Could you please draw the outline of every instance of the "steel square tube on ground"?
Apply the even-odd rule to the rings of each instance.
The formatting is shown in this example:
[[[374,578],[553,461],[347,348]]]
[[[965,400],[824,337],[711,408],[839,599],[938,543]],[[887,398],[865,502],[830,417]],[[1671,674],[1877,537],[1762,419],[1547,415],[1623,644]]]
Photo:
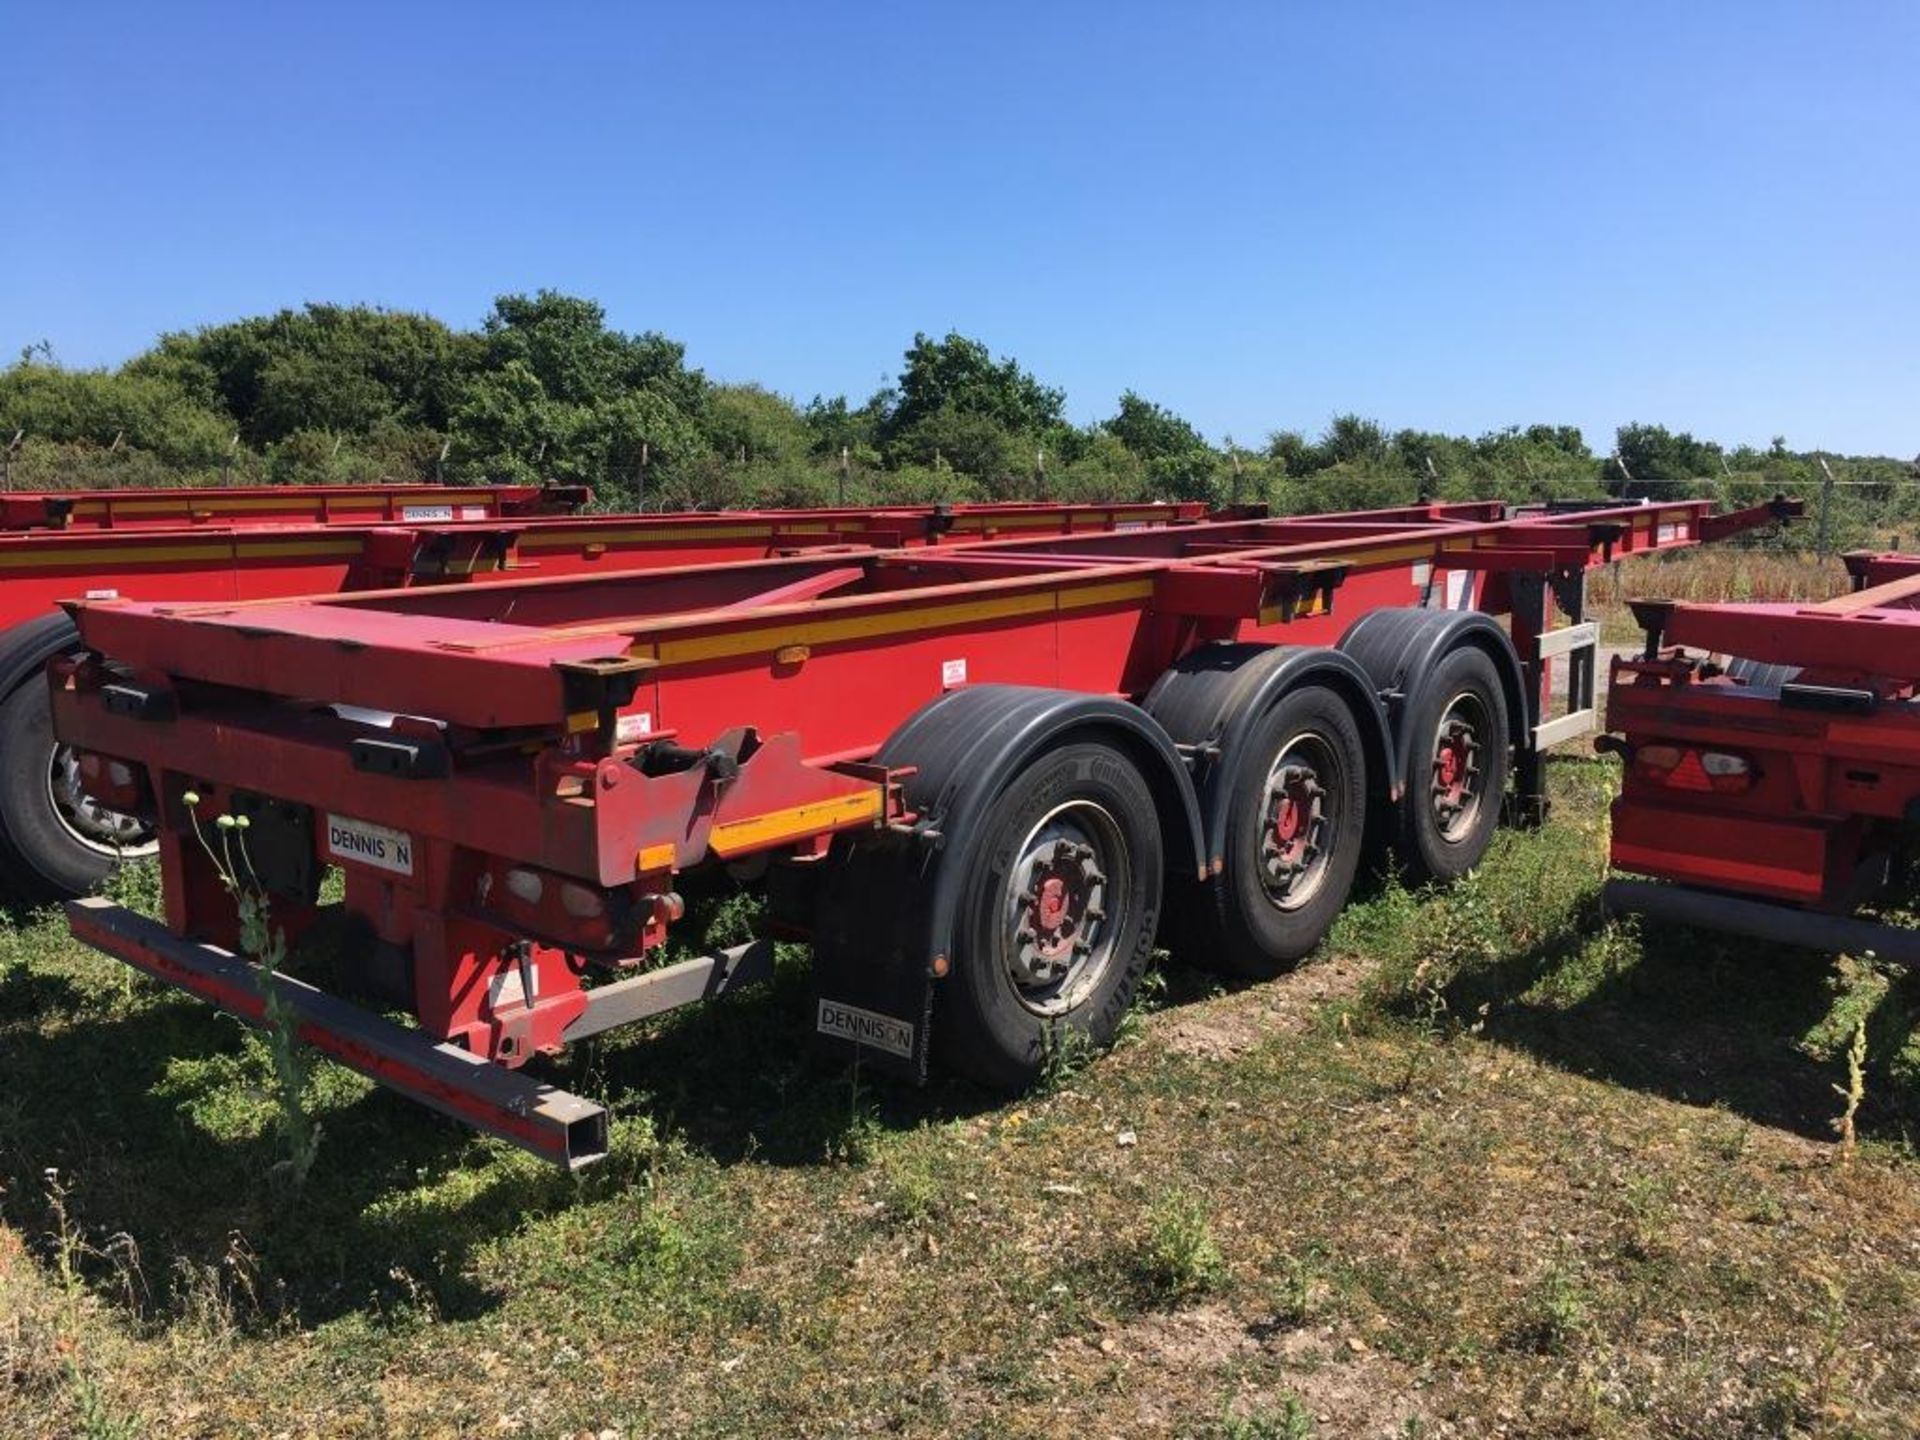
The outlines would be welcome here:
[[[297,1020],[298,1038],[343,1064],[422,1103],[572,1170],[593,1164],[607,1153],[608,1125],[603,1107],[398,1025],[283,974],[272,982]],[[257,1026],[265,1024],[265,994],[261,972],[245,959],[220,948],[179,939],[163,925],[101,898],[71,901],[66,908],[74,936],[168,983],[186,990]]]

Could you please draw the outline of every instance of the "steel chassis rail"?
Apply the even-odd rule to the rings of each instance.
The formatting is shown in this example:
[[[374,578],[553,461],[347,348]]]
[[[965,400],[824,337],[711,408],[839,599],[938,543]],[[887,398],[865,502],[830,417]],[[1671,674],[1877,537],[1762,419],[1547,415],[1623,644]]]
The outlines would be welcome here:
[[[465,486],[399,482],[341,485],[140,488],[0,493],[0,530],[116,530],[212,526],[243,527],[313,524],[325,525],[470,520],[573,513],[591,500],[591,491],[582,486],[494,485]]]
[[[342,508],[323,521],[245,523],[229,516],[205,525],[75,526],[0,534],[0,627],[35,618],[65,599],[118,597],[158,600],[244,600],[541,575],[591,574],[840,548],[888,549],[1026,535],[1081,533],[1195,522],[1207,513],[1199,504],[913,506],[882,509],[570,516],[553,512],[455,517],[455,506],[395,502],[391,520]]]

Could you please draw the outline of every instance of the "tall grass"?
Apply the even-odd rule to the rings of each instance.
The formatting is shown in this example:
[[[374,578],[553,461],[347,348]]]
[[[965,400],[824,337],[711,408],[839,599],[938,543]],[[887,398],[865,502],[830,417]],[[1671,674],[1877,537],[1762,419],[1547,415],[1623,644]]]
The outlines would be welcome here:
[[[1698,602],[1737,601],[1816,603],[1847,591],[1851,583],[1839,558],[1808,553],[1744,550],[1728,547],[1705,547],[1627,561],[1595,571],[1589,578],[1588,600],[1601,606],[1634,599],[1667,599]]]

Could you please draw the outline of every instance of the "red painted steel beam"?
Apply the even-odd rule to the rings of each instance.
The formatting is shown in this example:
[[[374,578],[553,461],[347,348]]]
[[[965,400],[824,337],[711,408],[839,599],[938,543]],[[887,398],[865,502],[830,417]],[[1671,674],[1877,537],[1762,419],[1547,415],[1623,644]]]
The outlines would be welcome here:
[[[1920,599],[1920,566],[1908,574],[1883,577],[1865,588],[1820,602],[1811,608],[1828,614],[1850,614],[1873,609],[1912,609]]]
[[[1659,617],[1662,641],[1724,655],[1737,655],[1765,662],[1920,682],[1920,610],[1885,608],[1836,613],[1816,607],[1784,604],[1635,605],[1636,615]]]
[[[296,524],[362,524],[387,522],[475,520],[511,516],[571,514],[592,499],[586,487],[545,487],[533,485],[454,486],[420,483],[352,485],[142,488],[21,492],[0,495],[0,529],[111,530],[213,526],[234,528]]]
[[[1416,562],[1469,567],[1473,549],[1521,546],[1542,535],[1556,554],[1598,564],[1614,531],[1639,531],[1644,548],[1689,544],[1706,501],[1585,513],[1578,527],[1589,546],[1573,551],[1564,516],[1489,522],[1426,521],[1392,532],[1306,544],[1266,545],[1265,521],[1052,539],[1040,543],[1073,556],[1072,562],[1022,575],[885,587],[788,604],[739,605],[740,600],[845,568],[844,556],[693,566],[641,575],[492,581],[487,584],[236,605],[91,604],[74,607],[84,638],[97,651],[169,674],[281,695],[311,695],[474,726],[551,726],[565,717],[556,663],[625,654],[656,663],[661,675],[750,670],[787,647],[875,649],[907,635],[920,639],[1113,613],[1118,621],[1082,667],[1011,674],[1027,683],[1058,684],[1080,672],[1106,691],[1126,684],[1112,666],[1149,610],[1201,620],[1223,618],[1216,598],[1178,609],[1179,579],[1163,592],[1159,576],[1172,569],[1340,566],[1348,576],[1402,571]],[[1121,555],[1105,566],[1080,563],[1106,554],[1115,544],[1230,531],[1244,536],[1242,550],[1180,560]],[[970,559],[1022,554],[1021,547],[985,542],[964,552]],[[1135,656],[1138,666],[1171,664],[1178,649]],[[939,561],[942,551],[894,551],[887,559]],[[1271,626],[1301,613],[1267,615],[1261,607],[1245,618]],[[1188,644],[1170,633],[1157,644]]]
[[[627,573],[701,562],[764,558],[788,550],[811,554],[979,543],[991,535],[1078,534],[1124,526],[1146,528],[1192,523],[1204,513],[1202,506],[1146,502],[1136,505],[1003,505],[794,512],[778,511],[630,516],[540,517],[502,521],[394,524],[211,525],[183,528],[44,530],[0,535],[0,627],[39,617],[63,599],[116,597],[158,601],[259,599],[454,581],[488,583],[516,576]]]

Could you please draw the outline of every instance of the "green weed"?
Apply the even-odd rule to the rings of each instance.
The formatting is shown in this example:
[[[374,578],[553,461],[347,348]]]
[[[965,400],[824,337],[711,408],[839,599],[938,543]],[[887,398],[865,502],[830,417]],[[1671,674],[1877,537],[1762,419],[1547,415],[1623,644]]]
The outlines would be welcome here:
[[[1137,1289],[1152,1302],[1177,1305],[1219,1290],[1227,1278],[1227,1265],[1215,1236],[1207,1209],[1194,1195],[1176,1188],[1162,1193],[1151,1208],[1131,1262]]]
[[[1275,1408],[1262,1408],[1237,1414],[1230,1412],[1223,1418],[1219,1431],[1222,1440],[1311,1440],[1315,1433],[1312,1415],[1297,1396],[1287,1392]]]

